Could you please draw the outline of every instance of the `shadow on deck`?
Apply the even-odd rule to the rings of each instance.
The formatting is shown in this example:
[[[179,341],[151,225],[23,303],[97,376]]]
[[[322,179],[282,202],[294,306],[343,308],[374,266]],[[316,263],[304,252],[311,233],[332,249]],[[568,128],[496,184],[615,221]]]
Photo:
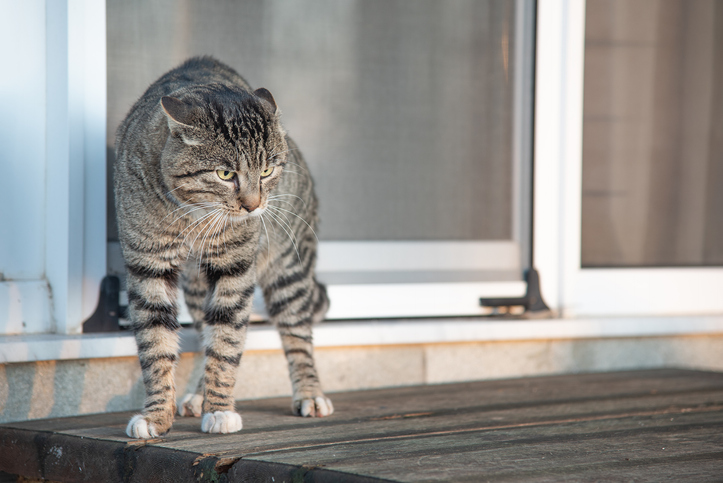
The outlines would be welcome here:
[[[315,481],[332,482],[412,481],[591,481],[595,480],[674,481],[721,481],[723,477],[723,374],[672,369],[530,378],[341,393],[332,395],[337,413],[325,419],[304,419],[291,416],[288,397],[238,402],[244,421],[244,430],[231,436],[201,434],[199,418],[179,419],[165,438],[143,442],[128,439],[123,431],[131,413],[117,413],[0,424],[0,472],[60,481],[125,482],[229,482],[262,481],[285,482]]]

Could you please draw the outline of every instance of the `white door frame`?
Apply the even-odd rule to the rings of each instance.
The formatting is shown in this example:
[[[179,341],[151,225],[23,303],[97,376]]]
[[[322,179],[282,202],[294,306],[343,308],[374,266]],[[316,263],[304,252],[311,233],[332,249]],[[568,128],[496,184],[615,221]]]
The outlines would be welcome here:
[[[89,0],[48,1],[46,5],[46,55],[47,129],[46,154],[47,172],[46,195],[46,275],[52,294],[52,308],[56,332],[70,334],[82,332],[82,322],[92,314],[98,302],[100,283],[106,272],[106,110],[106,31],[105,2]]]

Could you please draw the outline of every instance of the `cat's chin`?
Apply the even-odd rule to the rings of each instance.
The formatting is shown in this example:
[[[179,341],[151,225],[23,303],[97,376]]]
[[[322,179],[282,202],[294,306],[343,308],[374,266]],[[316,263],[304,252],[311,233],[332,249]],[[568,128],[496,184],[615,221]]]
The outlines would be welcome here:
[[[242,223],[252,219],[259,216],[260,215],[254,215],[253,212],[252,213],[240,214],[233,214],[229,216],[229,222],[234,223]]]

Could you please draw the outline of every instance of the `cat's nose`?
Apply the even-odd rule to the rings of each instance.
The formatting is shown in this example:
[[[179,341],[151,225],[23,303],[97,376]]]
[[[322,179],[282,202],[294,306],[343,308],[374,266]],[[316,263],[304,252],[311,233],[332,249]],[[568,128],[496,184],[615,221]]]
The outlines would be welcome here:
[[[258,194],[254,196],[250,196],[243,198],[240,202],[241,208],[245,209],[246,211],[251,212],[257,209],[261,202],[260,195]]]

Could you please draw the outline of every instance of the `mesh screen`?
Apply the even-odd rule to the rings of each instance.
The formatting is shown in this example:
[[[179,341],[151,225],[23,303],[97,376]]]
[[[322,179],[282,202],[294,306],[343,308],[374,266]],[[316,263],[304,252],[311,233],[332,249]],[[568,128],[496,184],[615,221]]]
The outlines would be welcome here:
[[[155,78],[192,55],[212,54],[233,67],[255,87],[268,87],[283,111],[283,122],[311,165],[321,204],[321,239],[330,240],[504,240],[512,237],[512,152],[514,57],[514,0],[406,0],[226,1],[193,2],[189,0],[112,0],[108,2],[108,141],[112,147],[115,129],[132,104]],[[109,237],[115,239],[115,224],[111,221]]]

